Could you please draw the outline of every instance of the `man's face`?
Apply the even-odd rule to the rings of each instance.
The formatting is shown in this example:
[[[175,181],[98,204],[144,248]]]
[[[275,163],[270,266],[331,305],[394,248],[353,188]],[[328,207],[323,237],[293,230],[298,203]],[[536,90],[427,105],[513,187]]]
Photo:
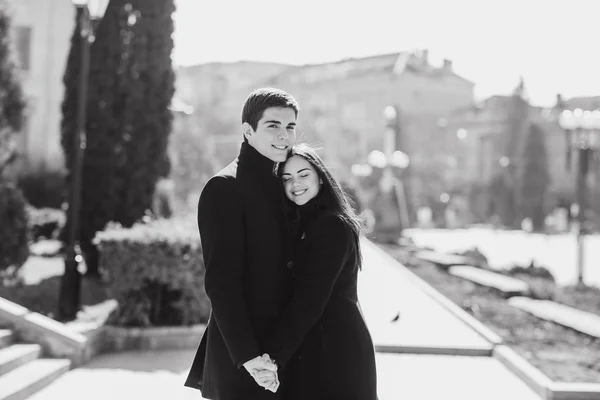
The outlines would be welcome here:
[[[275,162],[281,162],[285,161],[289,150],[296,142],[296,116],[293,108],[274,107],[265,109],[262,117],[258,122],[256,131],[247,123],[243,124],[244,134],[250,145],[256,149],[259,153]]]

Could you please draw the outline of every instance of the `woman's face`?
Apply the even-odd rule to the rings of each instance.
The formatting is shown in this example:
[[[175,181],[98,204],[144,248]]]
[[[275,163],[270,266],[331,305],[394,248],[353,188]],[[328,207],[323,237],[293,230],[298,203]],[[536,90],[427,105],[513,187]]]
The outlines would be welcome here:
[[[282,178],[286,195],[290,200],[298,205],[304,205],[318,194],[320,189],[320,179],[314,167],[303,157],[296,155],[288,159],[285,164],[283,169]]]

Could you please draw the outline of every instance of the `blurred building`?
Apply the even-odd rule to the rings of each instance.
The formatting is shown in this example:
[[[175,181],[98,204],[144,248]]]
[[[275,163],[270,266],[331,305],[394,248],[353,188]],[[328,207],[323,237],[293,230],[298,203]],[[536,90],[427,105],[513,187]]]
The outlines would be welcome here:
[[[323,146],[323,152],[329,163],[346,172],[352,164],[365,161],[371,150],[382,149],[384,126],[383,110],[390,104],[398,108],[401,131],[396,146],[410,156],[413,171],[418,171],[424,164],[430,164],[443,156],[446,150],[438,145],[441,132],[437,124],[438,120],[454,110],[473,104],[473,83],[455,73],[450,60],[445,60],[441,66],[435,66],[430,63],[427,49],[411,52],[402,52],[362,58],[346,59],[336,62],[290,68],[269,80],[267,84],[289,91],[298,99],[303,110],[299,128],[305,140]]]
[[[75,12],[71,0],[7,0],[12,14],[12,30],[15,55],[27,102],[27,120],[21,136],[21,151],[32,166],[56,169],[63,167],[63,154],[60,142],[60,130],[61,106],[64,90],[62,81],[70,44],[70,38],[74,25]]]
[[[448,152],[446,174],[449,189],[476,184],[482,187],[487,187],[495,176],[510,164],[520,161],[508,159],[505,154],[505,138],[510,128],[511,96],[492,96],[479,104],[456,111],[443,123],[445,131],[444,140]],[[559,94],[555,108],[542,108],[529,106],[528,121],[539,125],[545,134],[548,157],[548,169],[551,179],[549,202],[553,205],[568,205],[572,203],[575,189],[577,169],[575,163],[567,169],[567,153],[568,145],[565,133],[558,123],[558,116],[561,110],[578,108],[589,109],[600,109],[600,97],[581,97],[565,100]],[[590,181],[598,185],[600,178],[598,169],[592,169]]]
[[[583,109],[591,110],[600,109],[600,96],[596,96],[576,97],[569,99],[564,99],[559,93],[557,96],[556,107],[559,108],[573,110],[578,108]]]
[[[194,107],[193,123],[198,134],[205,142],[218,164],[224,166],[237,156],[242,138],[240,127],[241,110],[245,99],[252,90],[262,86],[267,79],[291,66],[285,64],[248,61],[224,63],[217,62],[176,68],[176,95],[178,99]]]
[[[474,83],[454,73],[451,60],[445,60],[441,66],[435,66],[430,62],[427,50],[422,50],[348,59],[323,64],[295,66],[249,62],[227,63],[215,63],[177,69],[177,95],[196,108],[198,119],[206,121],[216,117],[222,118],[220,130],[218,125],[208,129],[219,155],[235,156],[241,140],[239,129],[239,115],[244,99],[254,89],[265,86],[277,87],[289,92],[300,101],[301,113],[298,129],[299,139],[322,147],[321,153],[339,179],[350,180],[351,165],[365,162],[370,151],[383,148],[384,117],[382,112],[389,104],[398,108],[401,131],[397,140],[397,147],[409,155],[411,162],[413,197],[426,198],[436,185],[442,190],[443,185],[428,175],[441,173],[448,152],[441,140],[444,133],[438,124],[439,118],[446,117],[454,110],[470,106],[473,102]],[[234,125],[223,124],[223,120],[234,121]]]
[[[244,99],[232,99],[230,95],[241,89],[245,90],[260,82],[264,81],[274,75],[289,67],[285,64],[249,61],[240,61],[231,63],[222,63],[218,62],[189,66],[181,66],[176,69],[176,89],[178,98],[195,107],[214,104],[223,105],[227,107],[232,107],[237,104],[237,113],[239,114]]]

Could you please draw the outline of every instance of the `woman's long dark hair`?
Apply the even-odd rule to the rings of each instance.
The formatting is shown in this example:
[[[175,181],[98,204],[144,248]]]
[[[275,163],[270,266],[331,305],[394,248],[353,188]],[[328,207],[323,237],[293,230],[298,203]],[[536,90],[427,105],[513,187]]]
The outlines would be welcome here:
[[[319,195],[321,203],[326,210],[338,216],[341,220],[347,224],[353,234],[357,265],[360,269],[362,265],[362,256],[360,248],[360,237],[363,231],[363,226],[362,222],[355,212],[350,203],[348,196],[340,184],[332,175],[314,148],[307,144],[304,143],[293,146],[287,157],[288,161],[292,156],[299,156],[305,159],[308,163],[312,165],[322,182]],[[277,171],[278,176],[282,177],[284,162],[278,166]]]

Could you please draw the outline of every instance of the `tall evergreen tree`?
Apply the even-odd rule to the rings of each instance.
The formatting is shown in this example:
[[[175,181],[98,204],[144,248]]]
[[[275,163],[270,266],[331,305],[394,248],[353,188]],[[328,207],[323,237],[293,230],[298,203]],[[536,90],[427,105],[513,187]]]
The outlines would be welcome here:
[[[490,214],[498,217],[503,226],[509,227],[513,227],[515,223],[516,208],[514,202],[515,197],[514,192],[514,184],[507,170],[502,168],[492,179],[489,186],[490,196]]]
[[[174,74],[171,62],[174,0],[111,0],[104,16],[97,29],[95,42],[91,46],[89,91],[87,100],[86,149],[84,157],[81,211],[80,242],[90,274],[97,274],[98,254],[92,241],[96,233],[104,228],[110,220],[130,226],[141,218],[151,207],[153,191],[157,180],[168,173],[167,143],[171,129],[172,117],[169,107],[174,91]],[[65,96],[63,104],[63,142],[69,167],[71,138],[74,133],[77,100],[76,93],[79,53],[79,34],[75,30],[65,76]]]
[[[27,217],[25,207],[25,200],[21,192],[12,181],[13,177],[8,174],[9,166],[16,160],[18,136],[23,125],[25,102],[14,62],[11,43],[11,21],[6,0],[0,0],[0,287],[3,283],[4,278],[13,277],[29,256]],[[13,271],[9,276],[7,271]]]
[[[538,230],[543,229],[545,217],[545,201],[549,188],[551,178],[548,169],[548,158],[544,132],[540,126],[536,124],[532,124],[529,129],[525,144],[523,155],[523,166],[522,175],[520,183],[520,206],[522,218],[528,217],[532,219],[534,229]]]
[[[508,182],[518,185],[519,179],[523,165],[522,154],[521,150],[523,147],[529,124],[529,112],[530,106],[527,99],[525,84],[522,76],[511,96],[507,113],[507,131],[505,135],[504,148],[504,154],[510,161],[507,168],[508,178]],[[506,213],[506,224],[511,227],[516,227],[520,226],[520,222],[518,210],[521,201],[520,197],[520,193],[516,186],[512,186],[511,190],[513,198],[504,208]]]
[[[168,141],[172,126],[172,113],[169,108],[174,92],[174,72],[172,66],[171,55],[173,48],[172,36],[174,28],[172,17],[174,7],[174,0],[128,0],[138,21],[132,26],[132,35],[129,47],[129,64],[125,73],[121,75],[121,97],[123,101],[123,113],[118,117],[123,131],[120,145],[128,163],[117,168],[116,193],[120,205],[116,208],[115,220],[127,226],[131,225],[141,217],[150,208],[156,181],[161,177],[167,176],[170,168],[167,153]]]
[[[0,179],[2,176],[2,172],[16,159],[17,149],[17,136],[22,128],[25,102],[20,82],[19,82],[12,52],[11,39],[11,21],[6,0],[0,0]]]

